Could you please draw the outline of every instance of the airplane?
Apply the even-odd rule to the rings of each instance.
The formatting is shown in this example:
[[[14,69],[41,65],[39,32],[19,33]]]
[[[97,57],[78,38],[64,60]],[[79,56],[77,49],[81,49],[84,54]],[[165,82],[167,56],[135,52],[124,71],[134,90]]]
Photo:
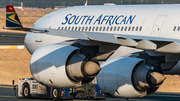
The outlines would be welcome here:
[[[180,62],[179,64],[180,56],[180,16],[179,14],[180,4],[168,4],[160,5],[120,5],[106,6],[102,5],[90,6],[78,6],[61,9],[50,13],[37,20],[32,27],[23,27],[12,5],[7,5],[6,10],[6,25],[3,29],[16,30],[20,30],[28,32],[25,38],[25,45],[28,51],[32,54],[30,62],[30,68],[32,75],[37,81],[50,87],[63,88],[72,88],[81,86],[91,82],[96,77],[99,88],[106,94],[114,97],[129,98],[140,98],[154,93],[161,85],[166,78],[165,78],[164,74],[180,75]]]

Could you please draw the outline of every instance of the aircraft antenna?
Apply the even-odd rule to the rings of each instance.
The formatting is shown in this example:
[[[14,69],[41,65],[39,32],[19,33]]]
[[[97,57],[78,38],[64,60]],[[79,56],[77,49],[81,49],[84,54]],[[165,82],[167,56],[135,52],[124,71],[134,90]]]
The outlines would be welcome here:
[[[88,0],[86,0],[85,5],[86,6],[87,6]]]

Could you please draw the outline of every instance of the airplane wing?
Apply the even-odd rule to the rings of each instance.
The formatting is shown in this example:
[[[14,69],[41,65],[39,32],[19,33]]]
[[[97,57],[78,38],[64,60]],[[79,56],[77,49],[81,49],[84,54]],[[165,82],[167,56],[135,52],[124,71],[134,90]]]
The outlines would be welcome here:
[[[22,25],[12,5],[7,5],[7,11],[6,22],[6,26],[2,28],[5,29],[14,30],[29,31],[27,32],[42,33],[52,35],[60,36],[64,37],[68,37],[86,40],[103,42],[115,44],[119,44],[119,45],[132,47],[145,50],[153,50],[158,52],[169,53],[180,53],[180,40],[176,39],[167,38],[157,37],[143,36],[135,35],[119,34],[106,33],[94,32],[73,31],[67,30],[54,29],[42,28],[24,27]]]
[[[73,31],[65,30],[51,29],[39,28],[21,27],[11,28],[13,27],[3,27],[4,29],[17,30],[32,32],[37,33],[42,33],[46,34],[59,36],[66,37],[81,39],[86,40],[96,41],[110,43],[115,44],[119,44],[123,46],[133,47],[136,48],[146,50],[153,50],[158,52],[169,53],[180,53],[180,40],[176,39],[166,38],[157,37],[141,36],[135,35],[117,34],[107,33],[91,32]]]
[[[167,38],[157,37],[141,36],[135,35],[117,34],[107,33],[91,32],[73,31],[64,30],[52,29],[45,29],[48,31],[45,33],[52,35],[67,37],[76,38],[86,40],[91,40],[115,44],[119,44],[123,46],[133,47],[136,48],[146,50],[153,50],[158,52],[169,53],[180,53],[180,40],[176,39]]]

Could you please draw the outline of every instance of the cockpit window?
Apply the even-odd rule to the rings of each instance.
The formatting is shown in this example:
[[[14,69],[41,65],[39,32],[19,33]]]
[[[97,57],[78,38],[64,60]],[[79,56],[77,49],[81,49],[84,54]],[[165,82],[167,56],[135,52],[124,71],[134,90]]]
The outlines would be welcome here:
[[[35,25],[34,23],[32,27],[35,27]]]

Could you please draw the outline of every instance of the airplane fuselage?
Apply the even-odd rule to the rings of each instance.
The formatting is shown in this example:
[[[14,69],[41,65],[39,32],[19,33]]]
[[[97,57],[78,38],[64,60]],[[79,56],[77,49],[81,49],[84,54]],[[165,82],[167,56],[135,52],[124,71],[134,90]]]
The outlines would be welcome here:
[[[179,21],[180,16],[179,13],[180,5],[176,4],[177,5],[128,5],[106,6],[79,6],[71,7],[55,11],[51,13],[46,15],[38,20],[33,26],[35,28],[40,28],[59,29],[63,30],[82,31],[105,33],[125,34],[132,35],[147,36],[157,37],[170,38],[174,39],[179,40],[180,34],[179,35],[180,27],[180,19]],[[39,33],[39,34],[28,33],[25,40],[25,43],[28,49],[32,54],[37,48],[46,44],[57,43],[59,43],[63,41],[72,39],[74,38],[68,38],[57,36],[48,35]]]

